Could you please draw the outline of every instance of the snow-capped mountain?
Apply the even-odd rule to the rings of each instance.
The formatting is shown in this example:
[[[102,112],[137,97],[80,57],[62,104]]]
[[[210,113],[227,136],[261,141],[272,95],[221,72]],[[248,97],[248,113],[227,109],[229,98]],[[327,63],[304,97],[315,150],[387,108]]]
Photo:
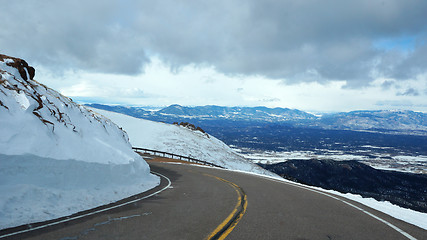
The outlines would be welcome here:
[[[0,55],[0,228],[8,227],[60,217],[105,204],[136,194],[156,186],[159,182],[159,177],[150,174],[148,164],[137,154],[132,149],[126,133],[111,121],[75,103],[70,99],[34,80],[35,70],[21,59]]]
[[[211,105],[209,106],[185,107],[178,105],[172,105],[155,113],[165,115],[173,115],[183,117],[207,119],[219,119],[242,120],[249,119],[253,121],[276,121],[297,120],[316,119],[314,115],[298,110],[283,108],[252,107],[224,107]]]
[[[280,122],[284,121],[309,120],[316,119],[316,116],[299,110],[284,108],[251,107],[227,107],[211,105],[205,106],[188,107],[177,105],[172,105],[157,111],[147,111],[139,107],[134,107],[112,106],[97,104],[89,104],[87,105],[95,108],[118,112],[132,116],[142,118],[148,118],[154,120],[162,120],[162,121],[174,118],[190,119],[211,120],[253,121]]]
[[[232,149],[224,143],[216,138],[200,131],[196,130],[192,130],[186,127],[140,119],[117,113],[98,109],[93,110],[109,118],[123,128],[129,135],[130,141],[133,146],[147,148],[195,158],[201,160],[213,163],[217,165],[222,166],[228,169],[245,171],[273,176],[277,176],[269,172],[253,163],[250,162],[239,155]]]
[[[177,105],[172,105],[157,111],[147,111],[140,107],[111,106],[99,104],[87,104],[89,106],[100,109],[122,113],[139,118],[165,122],[186,121],[201,125],[215,125],[215,122],[222,124],[234,124],[234,122],[257,123],[277,123],[302,128],[338,129],[341,130],[365,130],[381,132],[427,135],[427,114],[425,113],[406,110],[398,111],[385,110],[373,111],[357,111],[328,114],[321,116],[317,116],[300,110],[284,108],[248,107],[228,107],[210,106],[188,107]]]

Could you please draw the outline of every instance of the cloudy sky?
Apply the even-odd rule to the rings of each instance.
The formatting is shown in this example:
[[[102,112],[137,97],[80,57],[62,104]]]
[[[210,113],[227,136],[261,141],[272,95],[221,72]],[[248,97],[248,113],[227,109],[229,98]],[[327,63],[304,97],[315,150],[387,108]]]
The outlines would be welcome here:
[[[427,112],[427,0],[367,0],[341,1],[319,0],[217,0],[213,1],[193,0],[166,0],[152,1],[130,0],[105,1],[79,0],[68,1],[50,0],[0,0],[1,7],[0,22],[0,53],[23,58],[36,68],[36,80],[80,102],[89,102],[149,106],[164,106],[172,104],[191,105],[259,106],[296,108],[308,111],[345,111],[365,109],[406,109]]]

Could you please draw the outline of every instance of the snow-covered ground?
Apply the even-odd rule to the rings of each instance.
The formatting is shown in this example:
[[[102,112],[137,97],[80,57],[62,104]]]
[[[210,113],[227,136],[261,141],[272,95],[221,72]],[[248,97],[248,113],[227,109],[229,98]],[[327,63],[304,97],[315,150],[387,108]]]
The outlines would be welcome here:
[[[158,185],[160,181],[157,176],[150,174],[148,164],[137,154],[132,149],[125,132],[109,120],[90,111],[55,91],[31,79],[29,67],[20,60],[0,55],[0,229],[60,217],[105,204],[145,191]]]
[[[326,190],[318,187],[306,186],[319,191],[330,193],[361,203],[366,206],[387,214],[393,217],[427,230],[427,213],[420,212],[398,206],[387,201],[379,201],[375,199],[371,198],[366,198],[356,194],[347,193],[345,194],[337,191],[331,190]]]
[[[424,213],[405,208],[403,208],[386,201],[378,201],[372,198],[365,198],[359,195],[349,193],[345,194],[336,191],[320,189],[323,191],[327,191],[334,194],[342,196],[346,198],[363,204],[379,211],[387,214],[395,218],[409,223],[424,229],[427,230],[427,213]]]
[[[239,155],[227,145],[214,137],[198,131],[194,131],[184,127],[141,119],[128,116],[123,114],[97,109],[90,109],[93,111],[101,114],[110,119],[124,129],[128,134],[131,142],[134,147],[139,147],[157,150],[195,158],[201,160],[213,163],[220,166],[230,169],[252,172],[268,175],[275,176],[275,174],[265,170],[257,165],[248,161]]]

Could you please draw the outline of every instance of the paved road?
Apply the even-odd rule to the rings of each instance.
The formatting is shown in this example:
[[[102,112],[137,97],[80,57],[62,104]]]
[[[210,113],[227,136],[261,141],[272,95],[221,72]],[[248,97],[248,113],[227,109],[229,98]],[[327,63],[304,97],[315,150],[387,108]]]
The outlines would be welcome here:
[[[229,217],[238,204],[238,197],[243,198],[231,184],[232,183],[241,188],[247,195],[247,208],[240,220],[228,235],[226,239],[409,239],[388,225],[345,203],[327,196],[295,186],[245,174],[194,166],[162,163],[150,163],[152,170],[165,175],[172,181],[171,187],[164,191],[150,198],[128,205],[80,219],[12,237],[10,239],[59,239],[63,240],[74,239],[205,239]],[[427,231],[395,219],[371,209],[365,207],[357,203],[350,202],[356,206],[362,208],[393,225],[417,239],[427,239]],[[167,182],[163,181],[161,185],[165,186]]]

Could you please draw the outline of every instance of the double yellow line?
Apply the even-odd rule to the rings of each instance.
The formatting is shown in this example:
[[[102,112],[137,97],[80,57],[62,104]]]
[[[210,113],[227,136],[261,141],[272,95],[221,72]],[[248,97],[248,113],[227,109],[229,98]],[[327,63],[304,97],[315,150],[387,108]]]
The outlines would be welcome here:
[[[205,239],[210,240],[217,239],[221,240],[226,238],[231,232],[242,218],[246,211],[248,202],[247,201],[247,196],[243,190],[243,189],[234,183],[219,177],[207,174],[204,175],[212,177],[224,182],[230,185],[236,192],[238,196],[238,200],[234,209],[222,223]]]

